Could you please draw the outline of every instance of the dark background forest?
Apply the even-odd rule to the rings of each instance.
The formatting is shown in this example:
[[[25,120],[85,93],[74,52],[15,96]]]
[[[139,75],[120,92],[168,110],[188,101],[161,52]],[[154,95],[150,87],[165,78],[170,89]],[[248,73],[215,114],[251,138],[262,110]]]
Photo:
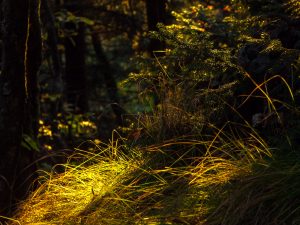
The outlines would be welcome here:
[[[1,0],[1,21],[0,44],[1,51],[0,98],[0,223],[7,224],[215,224],[273,225],[300,224],[300,178],[299,149],[300,119],[299,115],[300,93],[300,3],[296,0],[115,0]]]

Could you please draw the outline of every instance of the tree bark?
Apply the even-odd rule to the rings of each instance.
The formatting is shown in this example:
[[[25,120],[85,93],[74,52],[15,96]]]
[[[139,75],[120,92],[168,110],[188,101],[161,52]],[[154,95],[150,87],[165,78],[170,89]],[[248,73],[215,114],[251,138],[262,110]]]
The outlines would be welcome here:
[[[99,35],[95,30],[92,34],[92,41],[96,55],[98,59],[98,63],[104,79],[108,96],[111,102],[111,106],[114,113],[116,117],[116,121],[118,125],[123,125],[123,122],[122,115],[125,114],[125,110],[120,106],[119,101],[117,85],[111,66],[103,50],[102,44]]]
[[[42,12],[42,21],[45,28],[48,36],[47,40],[47,44],[48,44],[51,56],[52,62],[53,77],[59,79],[61,79],[62,75],[62,65],[60,57],[58,50],[58,35],[55,26],[55,19],[54,17],[51,9],[48,0],[44,0],[41,4]]]
[[[166,19],[166,0],[146,0],[146,10],[147,16],[148,30],[151,31],[157,31],[157,24],[160,23],[165,23]],[[153,56],[156,54],[155,51],[163,50],[164,48],[164,43],[156,39],[151,39],[148,48],[149,53]]]
[[[58,36],[57,31],[55,25],[55,19],[49,4],[49,0],[43,0],[41,4],[42,13],[41,15],[43,24],[47,33],[47,47],[48,45],[51,61],[51,66],[50,70],[52,71],[52,75],[50,83],[50,94],[57,96],[56,100],[50,102],[50,111],[49,113],[53,118],[56,117],[57,113],[62,111],[62,100],[64,87],[62,78],[63,74],[62,61],[59,53],[58,46]]]
[[[166,0],[146,0],[146,9],[147,17],[148,31],[158,31],[157,24],[160,23],[165,23],[166,19]],[[161,52],[165,47],[165,43],[157,39],[150,38],[150,42],[148,46],[148,53],[149,53],[151,57],[163,56],[164,54],[165,53]],[[157,105],[160,103],[159,96],[155,92],[153,96],[154,104]]]
[[[88,110],[87,93],[87,84],[85,70],[85,52],[86,48],[85,37],[85,24],[81,22],[76,24],[73,22],[69,22],[67,25],[69,30],[71,30],[76,33],[65,38],[65,60],[66,58],[65,67],[65,81],[67,102],[71,104],[75,112],[79,113],[83,113]]]
[[[35,170],[34,161],[34,151],[29,149],[25,149],[21,147],[24,137],[27,137],[27,141],[34,141],[38,130],[38,99],[37,72],[39,68],[41,60],[41,37],[39,19],[39,0],[2,0],[3,20],[2,26],[3,42],[3,53],[2,72],[0,76],[0,176],[0,214],[5,215],[9,215],[18,201],[25,198],[32,184],[34,178],[33,174]]]

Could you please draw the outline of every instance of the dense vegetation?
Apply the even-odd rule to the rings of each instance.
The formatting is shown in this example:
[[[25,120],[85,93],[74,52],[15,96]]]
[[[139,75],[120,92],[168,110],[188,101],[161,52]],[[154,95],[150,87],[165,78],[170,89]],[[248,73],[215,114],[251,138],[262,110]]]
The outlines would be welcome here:
[[[43,49],[36,49],[37,42],[30,44],[30,31],[27,26],[25,57],[21,59],[25,66],[25,85],[13,97],[24,104],[25,111],[14,111],[20,113],[12,118],[23,125],[18,134],[12,128],[7,136],[15,134],[21,144],[18,148],[8,140],[0,143],[10,151],[21,150],[13,158],[20,167],[12,167],[15,174],[5,172],[4,162],[0,161],[0,176],[8,188],[0,188],[0,198],[11,206],[0,204],[3,221],[9,224],[138,224],[279,225],[300,223],[300,157],[299,152],[300,110],[300,4],[295,0],[259,0],[185,1],[175,0],[81,1],[72,0],[68,1],[44,1],[41,5],[41,34]],[[38,63],[42,64],[38,73],[40,92],[26,78],[35,75]],[[27,13],[28,23],[36,24],[39,13]],[[7,76],[1,76],[0,83],[2,90],[7,90]],[[0,106],[6,106],[10,92],[0,97]],[[4,53],[3,72],[15,73],[9,68]],[[17,108],[10,107],[8,112],[0,112],[0,121],[5,121],[5,116]],[[42,61],[33,65],[29,62],[38,60],[32,56],[42,52]],[[38,1],[32,1],[27,12],[33,12]],[[9,29],[3,28],[4,38],[9,36]],[[9,14],[4,14],[4,21],[8,22]],[[10,4],[2,0],[3,8]],[[7,46],[7,39],[3,38],[3,45]],[[4,128],[0,128],[0,135],[4,135]],[[10,197],[1,197],[8,192]],[[33,187],[28,194],[30,183]],[[36,109],[38,101],[40,113]]]

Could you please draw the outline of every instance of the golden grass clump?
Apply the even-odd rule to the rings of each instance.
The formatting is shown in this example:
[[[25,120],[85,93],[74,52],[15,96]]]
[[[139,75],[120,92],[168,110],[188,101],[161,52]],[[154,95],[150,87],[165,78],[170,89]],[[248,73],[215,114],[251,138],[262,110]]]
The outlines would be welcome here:
[[[91,207],[91,203],[105,195],[108,195],[113,192],[118,183],[121,183],[125,176],[133,170],[137,163],[129,159],[128,160],[120,156],[116,159],[112,160],[114,154],[106,154],[105,158],[102,154],[108,152],[111,148],[106,148],[98,154],[90,154],[89,158],[78,165],[71,163],[65,164],[66,172],[58,175],[46,174],[47,179],[42,177],[41,180],[46,180],[31,196],[31,197],[22,204],[17,215],[18,219],[21,224],[71,224],[69,223],[80,224],[82,219],[80,215],[82,214]],[[84,164],[89,164],[92,160],[93,164],[87,166]],[[80,155],[89,153],[80,152]]]
[[[21,224],[45,224],[49,225],[56,224],[119,225],[124,224],[205,224],[209,216],[225,197],[233,182],[252,173],[252,165],[259,162],[263,162],[263,157],[270,154],[265,143],[253,134],[246,139],[228,134],[222,130],[217,130],[216,135],[209,140],[194,140],[186,141],[172,140],[162,144],[130,149],[130,154],[123,154],[121,140],[112,141],[107,147],[99,147],[100,153],[92,153],[80,151],[74,158],[77,163],[71,161],[65,165],[66,171],[58,175],[51,175],[47,178],[40,178],[45,181],[21,206],[15,218]],[[188,148],[199,149],[198,155],[189,155],[188,152],[180,151],[176,154],[169,154],[177,148],[188,149]],[[84,155],[85,160],[79,160],[78,155]]]

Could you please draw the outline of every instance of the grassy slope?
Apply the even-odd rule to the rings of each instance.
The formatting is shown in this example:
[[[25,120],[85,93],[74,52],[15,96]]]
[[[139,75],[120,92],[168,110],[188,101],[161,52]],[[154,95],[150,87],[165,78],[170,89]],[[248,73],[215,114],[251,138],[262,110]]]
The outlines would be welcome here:
[[[121,153],[125,147],[118,142],[112,143],[107,146],[98,147],[101,151],[97,154],[78,152],[76,159],[82,157],[83,163],[78,165],[66,164],[66,172],[60,175],[50,176],[30,198],[22,205],[18,214],[15,219],[21,224],[136,224],[284,224],[284,221],[291,221],[287,224],[297,224],[299,220],[299,182],[295,182],[300,173],[300,166],[291,162],[285,162],[275,163],[265,143],[254,133],[243,139],[228,135],[224,135],[220,131],[208,141],[173,141],[158,145],[131,149],[131,155]],[[186,157],[186,151],[170,158],[170,151],[176,147],[187,149],[191,147],[205,152],[202,156]]]

